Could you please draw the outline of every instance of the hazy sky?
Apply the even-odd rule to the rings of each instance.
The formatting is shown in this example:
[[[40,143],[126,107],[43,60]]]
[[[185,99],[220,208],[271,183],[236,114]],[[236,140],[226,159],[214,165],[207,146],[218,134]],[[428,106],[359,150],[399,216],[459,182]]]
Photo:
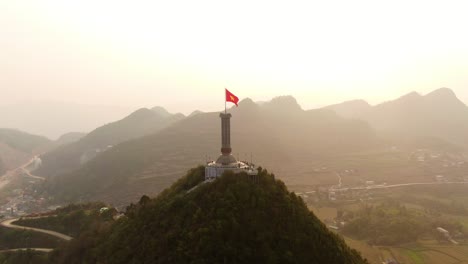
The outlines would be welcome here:
[[[468,102],[468,1],[355,1],[168,1],[40,0],[0,0],[0,105],[24,101],[68,101],[81,103],[129,106],[163,106],[174,112],[179,111],[186,113],[196,109],[208,111],[222,109],[225,86],[241,98],[249,97],[255,100],[266,100],[275,96],[292,94],[305,109],[351,99],[362,98],[375,103],[394,98],[414,90],[423,94],[441,87],[451,87],[464,102]]]

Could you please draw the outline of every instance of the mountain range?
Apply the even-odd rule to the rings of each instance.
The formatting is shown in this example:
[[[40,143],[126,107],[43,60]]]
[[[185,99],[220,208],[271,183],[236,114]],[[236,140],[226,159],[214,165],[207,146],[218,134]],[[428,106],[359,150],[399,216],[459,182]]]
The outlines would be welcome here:
[[[183,114],[171,114],[159,107],[151,109],[143,108],[138,110],[121,120],[104,125],[81,137],[76,141],[57,148],[41,156],[44,165],[35,172],[40,175],[44,175],[50,177],[75,170],[99,154],[111,148],[115,145],[133,139],[154,133],[184,118]]]
[[[220,151],[220,127],[219,112],[204,113],[197,111],[187,117],[180,114],[171,114],[161,107],[142,108],[122,119],[97,128],[89,133],[67,133],[55,141],[10,129],[0,129],[0,172],[13,165],[8,158],[16,155],[21,160],[40,152],[43,166],[32,173],[47,177],[38,190],[43,190],[58,203],[92,200],[100,200],[121,207],[139,199],[139,203],[128,206],[122,219],[95,225],[90,230],[86,230],[70,243],[62,246],[50,255],[50,263],[77,263],[82,260],[91,263],[151,263],[156,260],[165,263],[191,263],[194,255],[202,263],[367,263],[360,255],[327,229],[295,194],[288,191],[284,183],[275,179],[275,175],[260,168],[258,177],[254,180],[248,175],[227,173],[212,183],[203,183],[204,165],[191,169],[185,177],[179,178],[188,168],[216,158]],[[427,176],[433,178],[434,171],[430,171],[430,165],[411,158],[422,148],[438,148],[442,157],[451,157],[450,151],[464,152],[468,144],[468,108],[450,89],[442,88],[425,95],[413,92],[396,99],[373,106],[362,100],[356,100],[312,110],[303,110],[292,96],[282,96],[260,104],[247,98],[228,110],[231,115],[231,142],[234,155],[243,160],[250,160],[273,171],[289,184],[302,183],[326,184],[321,177],[337,182],[336,175],[343,179],[337,168],[348,168],[366,176],[364,163],[371,167],[371,174],[382,176],[376,168],[380,166],[391,176],[395,176],[391,169],[397,167],[398,175],[417,174],[423,179]],[[363,157],[363,164],[359,164],[358,159]],[[325,166],[319,160],[327,160]],[[158,196],[152,199],[145,195]]]
[[[333,110],[339,115],[348,118],[352,118],[364,120],[379,132],[397,137],[408,138],[438,138],[446,141],[452,144],[468,147],[468,107],[461,101],[457,97],[453,91],[447,88],[442,88],[425,95],[421,95],[415,92],[410,93],[392,101],[385,102],[376,106],[372,106],[363,100],[350,101],[335,105],[325,107],[325,109]]]
[[[220,126],[219,113],[199,113],[174,123],[155,133],[118,144],[99,155],[74,171],[63,173],[55,172],[78,164],[68,165],[70,158],[65,158],[71,147],[67,146],[43,156],[43,167],[34,173],[50,178],[49,190],[62,199],[95,199],[122,204],[135,199],[144,194],[154,195],[174,182],[185,169],[195,164],[204,164],[207,159],[216,159],[220,148]],[[372,147],[377,143],[374,131],[364,122],[356,120],[350,120],[340,117],[330,110],[302,110],[293,97],[278,97],[267,103],[259,105],[248,99],[241,101],[238,108],[229,109],[232,114],[232,136],[233,154],[243,160],[250,160],[253,152],[253,162],[261,164],[282,173],[286,177],[294,176],[301,173],[295,168],[297,162],[309,163],[310,157],[338,153],[347,153]],[[88,135],[73,145],[78,145],[88,137]],[[64,160],[60,163],[51,163]]]
[[[353,153],[387,149],[392,146],[407,144],[414,148],[433,147],[460,151],[467,141],[468,109],[450,89],[439,89],[427,95],[412,93],[395,100],[372,106],[361,100],[352,101],[315,110],[303,110],[292,96],[284,96],[259,104],[249,99],[242,100],[238,106],[228,110],[233,116],[231,121],[233,153],[238,159],[252,161],[267,167],[280,174],[288,184],[314,182],[315,171],[324,165],[318,161],[326,159],[327,163]],[[74,143],[63,146],[41,156],[44,166],[33,173],[49,178],[47,190],[60,200],[73,201],[78,199],[89,200],[96,199],[122,205],[134,200],[144,194],[155,195],[175,181],[179,175],[194,164],[203,164],[208,160],[216,159],[220,149],[219,112],[209,113],[198,112],[187,117],[169,114],[161,107],[150,109],[140,109],[122,120],[100,127]],[[321,183],[325,178],[315,179]]]
[[[71,131],[77,131],[86,133],[106,123],[115,121],[123,118],[137,108],[111,106],[56,102],[25,102],[14,104],[0,106],[0,127],[13,128],[33,134],[44,136],[54,140],[62,135]]]

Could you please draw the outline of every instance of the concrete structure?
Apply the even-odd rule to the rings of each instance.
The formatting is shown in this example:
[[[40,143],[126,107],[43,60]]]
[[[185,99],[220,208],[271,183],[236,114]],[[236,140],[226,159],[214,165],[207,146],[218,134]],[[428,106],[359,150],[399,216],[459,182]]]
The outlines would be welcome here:
[[[230,141],[230,120],[232,116],[230,113],[220,113],[221,123],[221,133],[222,137],[221,144],[221,154],[216,161],[212,161],[208,162],[205,168],[205,180],[213,180],[218,177],[222,175],[225,171],[229,170],[235,172],[233,173],[245,172],[250,175],[257,175],[258,171],[254,168],[253,164],[247,162],[237,161],[235,157],[231,153],[232,151]]]

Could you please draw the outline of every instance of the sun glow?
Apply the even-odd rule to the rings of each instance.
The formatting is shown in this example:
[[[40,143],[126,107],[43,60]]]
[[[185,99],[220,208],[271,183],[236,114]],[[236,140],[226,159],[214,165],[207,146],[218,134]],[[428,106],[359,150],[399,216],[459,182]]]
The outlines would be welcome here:
[[[222,95],[223,87],[231,87],[239,93],[261,100],[283,94],[293,94],[307,108],[328,103],[359,97],[375,102],[413,90],[424,92],[443,86],[459,89],[468,86],[468,41],[464,26],[468,25],[467,6],[464,2],[440,1],[298,1],[237,1],[233,2],[215,1],[58,1],[6,1],[0,5],[6,14],[0,22],[7,31],[4,39],[10,39],[4,51],[10,63],[8,67],[2,64],[12,75],[27,71],[37,77],[35,84],[52,89],[57,97],[69,93],[63,90],[65,85],[80,88],[75,96],[91,98],[93,94],[106,94],[113,102],[137,105],[158,103],[153,98],[159,98],[163,102],[175,97],[169,108],[186,103],[203,94],[202,103],[207,103]],[[4,83],[25,87],[31,83],[9,76]],[[188,98],[177,98],[176,94],[185,94]],[[27,50],[32,56],[25,56]]]

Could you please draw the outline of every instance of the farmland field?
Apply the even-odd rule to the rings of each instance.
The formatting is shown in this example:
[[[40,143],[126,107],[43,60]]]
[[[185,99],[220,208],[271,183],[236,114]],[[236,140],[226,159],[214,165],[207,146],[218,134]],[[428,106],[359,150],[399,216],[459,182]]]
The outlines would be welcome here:
[[[336,218],[339,211],[351,211],[356,212],[365,205],[377,206],[388,198],[388,199],[400,201],[401,205],[412,211],[420,212],[421,214],[429,212],[437,214],[437,217],[447,218],[456,220],[462,227],[464,235],[455,238],[458,245],[426,235],[422,236],[416,242],[384,246],[372,245],[366,241],[344,236],[345,241],[353,248],[357,250],[372,263],[376,263],[381,264],[384,260],[395,259],[400,263],[411,264],[468,264],[468,241],[467,237],[468,229],[468,217],[467,212],[463,208],[468,200],[468,186],[440,186],[442,187],[394,189],[390,192],[374,193],[372,200],[362,201],[357,201],[353,203],[336,201],[332,202],[314,204],[313,202],[308,204],[310,209],[323,221],[328,225],[331,222]],[[453,210],[457,209],[456,204],[461,204],[460,212]],[[440,207],[431,207],[436,205],[442,206],[441,210],[436,210]],[[452,207],[452,211],[447,211]]]

